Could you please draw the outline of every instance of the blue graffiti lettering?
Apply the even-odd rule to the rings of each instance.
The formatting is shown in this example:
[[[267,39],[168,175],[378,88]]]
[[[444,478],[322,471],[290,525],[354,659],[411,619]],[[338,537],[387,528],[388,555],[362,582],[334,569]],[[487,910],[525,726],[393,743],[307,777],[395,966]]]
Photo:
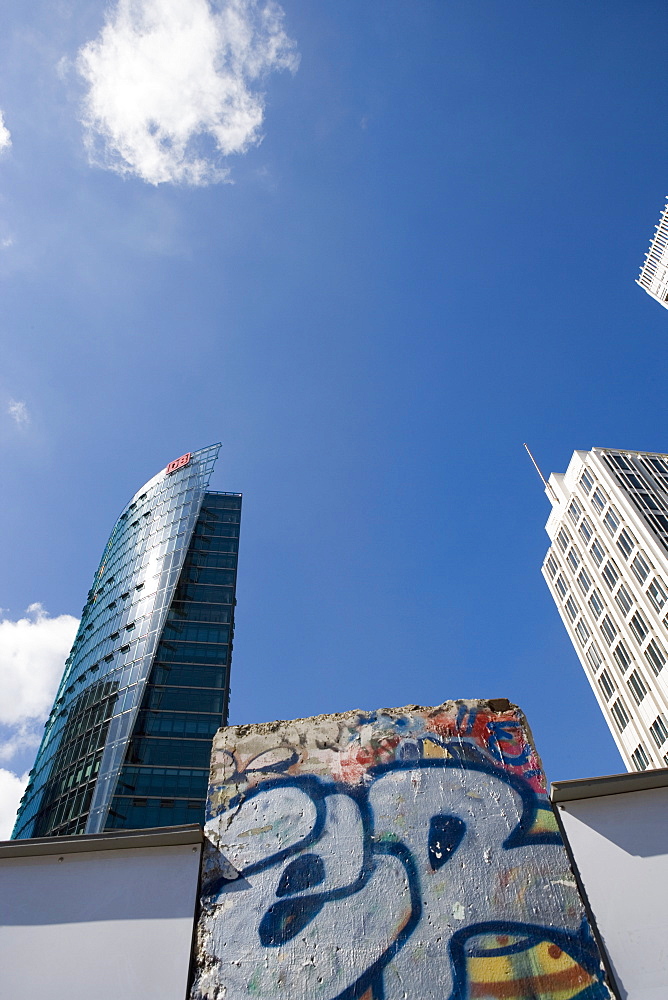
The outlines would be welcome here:
[[[231,1000],[248,996],[269,997],[280,991],[293,1000],[445,1000],[468,1000],[480,961],[507,960],[529,970],[513,997],[546,995],[551,982],[577,1000],[602,1000],[609,995],[574,885],[562,876],[568,873],[559,835],[549,830],[549,807],[522,777],[482,760],[459,757],[416,758],[417,742],[410,740],[399,760],[369,768],[366,783],[352,786],[308,775],[268,777],[245,795],[239,793],[206,828],[237,880],[217,875],[203,881],[203,897],[210,919],[212,957],[225,967],[225,995]],[[341,917],[354,945],[341,959]],[[216,907],[224,907],[224,931],[215,924]],[[510,723],[494,733],[503,742],[510,738]],[[414,970],[425,968],[423,956],[428,954],[429,983]],[[293,961],[285,962],[285,948],[298,949]],[[540,916],[541,922],[526,922],[525,913]],[[231,941],[238,952],[229,962]]]

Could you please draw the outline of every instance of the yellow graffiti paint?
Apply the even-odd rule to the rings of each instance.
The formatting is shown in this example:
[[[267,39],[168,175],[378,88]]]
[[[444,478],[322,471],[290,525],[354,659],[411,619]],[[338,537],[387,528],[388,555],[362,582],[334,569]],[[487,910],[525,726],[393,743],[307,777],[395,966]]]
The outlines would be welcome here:
[[[549,806],[544,808],[540,806],[537,810],[535,819],[528,831],[529,834],[538,834],[543,833],[558,834],[559,832],[555,815]]]
[[[428,758],[446,758],[451,756],[446,749],[439,744],[428,738],[423,740],[422,749],[423,757]]]
[[[526,949],[502,955],[494,954],[487,956],[479,954],[466,960],[469,982],[469,998],[480,1000],[573,1000],[596,980],[567,953],[551,942],[545,941]],[[478,950],[483,952],[486,945],[491,951],[517,943],[519,939],[506,936],[489,936]]]

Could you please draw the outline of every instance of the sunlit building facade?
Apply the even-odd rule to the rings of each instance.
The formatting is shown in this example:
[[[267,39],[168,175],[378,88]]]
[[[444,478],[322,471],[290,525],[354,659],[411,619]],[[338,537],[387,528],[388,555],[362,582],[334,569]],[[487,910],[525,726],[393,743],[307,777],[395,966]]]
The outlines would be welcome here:
[[[645,256],[645,262],[636,283],[640,285],[650,295],[666,308],[668,308],[668,201],[658,224],[648,252]]]
[[[21,838],[96,832],[117,828],[137,828],[198,822],[203,820],[212,736],[227,719],[236,583],[241,495],[207,490],[220,445],[215,445],[176,459],[139,490],[119,516],[105,549],[85,605],[78,630],[19,811],[12,837]]]
[[[668,455],[597,448],[590,451],[575,451],[565,474],[551,474],[546,492],[554,507],[546,526],[551,543],[542,570],[555,603],[628,770],[668,767]]]

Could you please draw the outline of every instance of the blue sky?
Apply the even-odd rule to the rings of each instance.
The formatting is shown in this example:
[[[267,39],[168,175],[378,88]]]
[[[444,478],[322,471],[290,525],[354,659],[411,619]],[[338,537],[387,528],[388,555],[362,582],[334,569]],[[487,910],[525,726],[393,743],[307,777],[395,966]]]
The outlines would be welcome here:
[[[535,3],[531,0],[331,0],[273,5],[247,0],[63,0],[6,7],[0,28],[0,191],[2,536],[0,654],[0,759],[10,799],[34,756],[34,740],[108,533],[127,499],[173,457],[222,439],[224,445],[212,487],[244,493],[231,711],[233,723],[469,697],[508,697],[524,708],[552,780],[619,771],[623,766],[540,575],[549,506],[521,445],[527,439],[546,473],[565,469],[573,449],[599,445],[666,452],[666,313],[634,284],[666,194],[666,5],[658,0]]]

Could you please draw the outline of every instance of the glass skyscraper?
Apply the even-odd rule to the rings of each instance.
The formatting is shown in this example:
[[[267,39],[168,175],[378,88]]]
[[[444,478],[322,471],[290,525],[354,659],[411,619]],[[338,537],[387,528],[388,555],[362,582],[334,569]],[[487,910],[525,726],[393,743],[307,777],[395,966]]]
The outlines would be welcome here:
[[[208,491],[208,484],[219,450],[218,444],[178,458],[142,487],[122,511],[109,538],[85,605],[78,630],[17,817],[13,838],[100,832],[116,828],[136,828],[197,822],[203,820],[212,736],[227,721],[241,504],[241,494]]]

